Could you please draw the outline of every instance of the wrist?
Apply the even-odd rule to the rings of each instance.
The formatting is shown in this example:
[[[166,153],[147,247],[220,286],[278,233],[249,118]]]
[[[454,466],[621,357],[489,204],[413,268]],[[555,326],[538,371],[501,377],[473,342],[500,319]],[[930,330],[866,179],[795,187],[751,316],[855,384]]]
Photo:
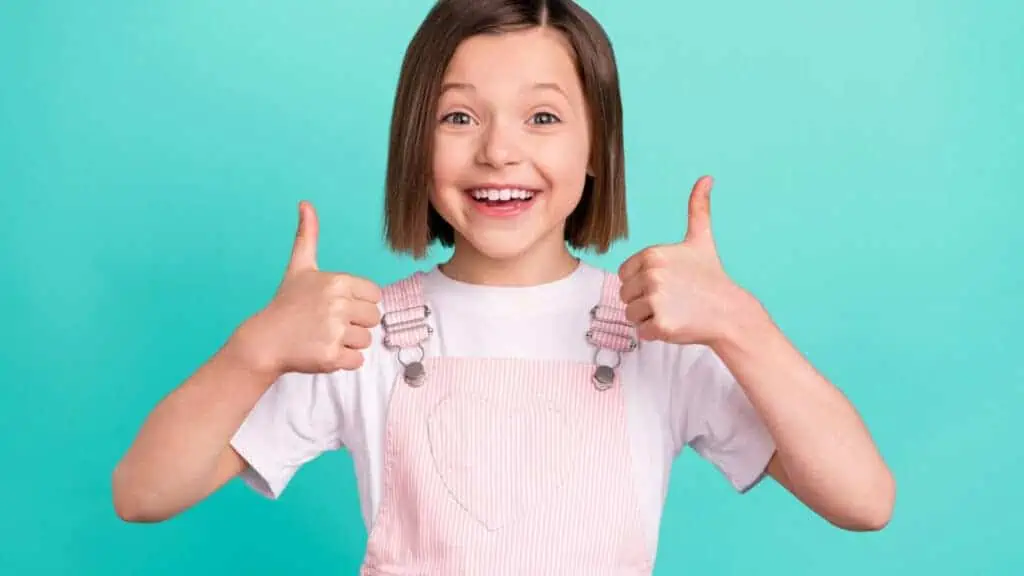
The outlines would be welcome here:
[[[255,379],[268,385],[280,377],[283,371],[276,355],[270,352],[271,348],[266,342],[262,316],[258,314],[251,317],[241,324],[230,337],[221,351],[222,359],[235,367],[252,375]]]
[[[751,348],[755,343],[764,339],[773,323],[767,311],[756,297],[741,288],[736,287],[727,304],[721,317],[722,321],[716,336],[710,344],[711,348],[720,355],[731,355]]]

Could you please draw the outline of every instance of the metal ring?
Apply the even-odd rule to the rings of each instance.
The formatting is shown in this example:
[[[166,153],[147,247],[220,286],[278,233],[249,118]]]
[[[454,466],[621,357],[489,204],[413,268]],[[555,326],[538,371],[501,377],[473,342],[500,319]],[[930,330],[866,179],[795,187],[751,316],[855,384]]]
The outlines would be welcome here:
[[[594,364],[600,366],[607,366],[612,369],[617,369],[621,365],[622,357],[622,351],[606,348],[599,348],[601,347],[595,349],[594,356]],[[615,364],[608,364],[600,362],[599,359],[600,354],[603,350],[607,350],[615,354]]]
[[[396,354],[398,361],[401,366],[406,367],[410,364],[423,361],[425,357],[425,351],[422,343],[418,343],[413,347],[400,348]],[[419,349],[419,357],[409,362],[404,361],[402,357],[402,352],[405,350],[416,350]]]

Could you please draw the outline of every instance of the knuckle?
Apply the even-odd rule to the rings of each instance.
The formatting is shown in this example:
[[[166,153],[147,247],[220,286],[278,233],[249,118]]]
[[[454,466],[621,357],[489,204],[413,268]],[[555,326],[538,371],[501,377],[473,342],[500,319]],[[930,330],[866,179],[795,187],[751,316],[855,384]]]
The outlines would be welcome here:
[[[659,313],[662,309],[663,300],[661,292],[657,291],[654,291],[647,296],[648,303],[654,313]]]
[[[665,278],[664,272],[660,269],[656,268],[649,268],[644,271],[644,279],[650,288],[657,289],[663,286]]]
[[[330,286],[335,292],[347,293],[351,280],[349,276],[345,274],[332,274],[330,281]]]
[[[318,364],[330,364],[334,359],[336,355],[336,347],[327,344],[320,346],[315,357]]]
[[[323,346],[324,353],[328,355],[336,354],[338,349],[343,346],[346,331],[342,326],[331,330],[329,337],[325,339]]]
[[[347,310],[348,306],[346,299],[334,297],[329,299],[327,306],[329,315],[333,316],[343,316]]]
[[[336,338],[343,335],[346,313],[344,304],[332,302],[329,306],[328,312],[324,321],[328,332],[331,336]]]
[[[343,369],[352,370],[362,367],[364,360],[364,356],[361,352],[353,350],[343,350],[340,360]]]
[[[343,324],[339,324],[332,328],[330,341],[330,345],[336,349],[339,347],[343,346],[345,340],[348,333],[348,328]]]
[[[644,262],[646,266],[653,267],[663,266],[665,259],[664,248],[660,246],[655,246],[645,249],[644,254]]]
[[[364,349],[369,347],[371,343],[371,337],[369,331],[365,329],[353,330],[352,337],[353,347],[361,349]]]
[[[668,330],[668,326],[665,320],[660,318],[656,318],[653,324],[655,331],[659,334],[663,334]]]
[[[369,293],[372,303],[376,304],[380,302],[383,297],[383,293],[381,289],[377,284],[373,283],[369,283]]]
[[[640,315],[635,306],[628,306],[626,309],[626,319],[631,322],[635,323],[641,321]]]

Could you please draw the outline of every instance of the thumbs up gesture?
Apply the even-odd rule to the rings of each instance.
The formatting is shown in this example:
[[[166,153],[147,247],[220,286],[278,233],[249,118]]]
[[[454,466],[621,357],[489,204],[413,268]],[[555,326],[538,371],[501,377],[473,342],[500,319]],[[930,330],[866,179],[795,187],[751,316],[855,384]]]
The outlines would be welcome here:
[[[320,271],[317,263],[318,219],[312,204],[301,202],[299,223],[290,259],[283,279],[272,301],[254,318],[249,340],[258,346],[258,356],[277,374],[288,372],[319,373],[358,369],[363,363],[362,351],[371,345],[371,329],[380,323],[380,313],[377,305],[381,299],[381,289],[369,280],[345,274]]]
[[[732,282],[722,267],[713,239],[710,220],[710,193],[713,181],[706,175],[696,182],[690,194],[688,224],[684,240],[679,243],[649,247],[632,256],[622,264],[618,273],[622,283],[620,296],[626,305],[626,318],[637,327],[639,338],[646,340],[658,340],[678,344],[710,344],[726,335],[730,317],[750,300],[750,296]]]

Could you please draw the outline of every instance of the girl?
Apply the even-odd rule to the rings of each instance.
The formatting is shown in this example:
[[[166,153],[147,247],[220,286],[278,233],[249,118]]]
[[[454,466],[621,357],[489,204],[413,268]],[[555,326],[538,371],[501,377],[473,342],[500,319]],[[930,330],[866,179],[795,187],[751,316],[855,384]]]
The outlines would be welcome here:
[[[729,280],[716,255],[709,214],[710,178],[701,178],[690,193],[688,230],[679,243],[648,248],[625,261],[615,275],[574,258],[572,249],[605,250],[626,234],[622,119],[615,57],[604,32],[589,14],[569,0],[442,0],[433,8],[409,46],[397,89],[387,175],[386,235],[392,249],[422,258],[433,241],[455,248],[449,261],[381,289],[369,280],[317,269],[317,216],[309,203],[300,204],[300,222],[287,272],[272,302],[241,325],[221,350],[154,410],[114,475],[114,504],[122,518],[132,521],[162,521],[197,503],[236,475],[268,497],[278,498],[299,467],[325,451],[345,447],[353,457],[369,540],[363,574],[647,574],[652,571],[665,488],[673,459],[688,445],[709,461],[742,493],[769,475],[825,519],[848,530],[881,529],[891,516],[894,481],[853,407],[791,346],[753,296]]]

